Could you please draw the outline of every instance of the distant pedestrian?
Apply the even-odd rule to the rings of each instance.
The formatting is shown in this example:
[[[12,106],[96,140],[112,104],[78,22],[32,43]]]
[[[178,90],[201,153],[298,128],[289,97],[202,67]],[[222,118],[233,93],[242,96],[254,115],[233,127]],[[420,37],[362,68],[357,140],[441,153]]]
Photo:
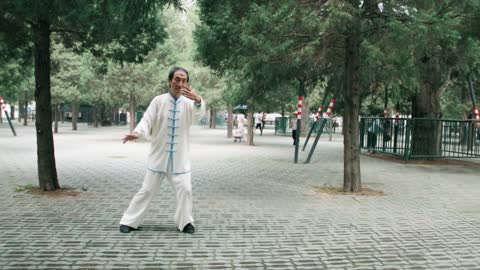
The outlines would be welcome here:
[[[177,205],[174,220],[178,230],[187,233],[194,233],[195,229],[193,225],[192,208],[192,195],[190,163],[189,155],[190,147],[190,133],[189,128],[193,121],[195,113],[204,111],[204,103],[202,98],[194,89],[187,85],[189,78],[188,72],[184,69],[179,67],[175,67],[169,72],[168,81],[170,89],[168,93],[157,96],[153,99],[140,122],[134,130],[123,138],[123,143],[143,137],[148,137],[151,141],[151,146],[147,164],[147,171],[141,188],[132,199],[120,222],[120,231],[127,234],[132,230],[137,229],[142,222],[147,209],[154,195],[160,188],[161,182],[166,177],[173,187],[176,194]]]
[[[261,133],[260,134],[261,137],[263,133],[262,121],[263,117],[263,113],[261,112],[259,113],[255,116],[255,130],[256,132],[257,128],[259,128]]]
[[[293,145],[296,145],[297,141],[297,114],[298,114],[296,110],[294,113],[293,111],[293,115],[289,124],[289,128],[290,127],[292,131]]]
[[[371,154],[375,152],[375,148],[377,143],[377,134],[379,134],[382,130],[380,120],[377,116],[377,118],[371,118],[371,122],[369,126],[367,132],[368,130],[367,142],[368,154]]]

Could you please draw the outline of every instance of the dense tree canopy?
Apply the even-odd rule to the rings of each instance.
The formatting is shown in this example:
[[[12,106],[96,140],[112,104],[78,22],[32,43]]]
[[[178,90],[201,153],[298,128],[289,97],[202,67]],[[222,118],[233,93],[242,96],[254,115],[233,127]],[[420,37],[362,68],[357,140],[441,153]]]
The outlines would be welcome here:
[[[157,46],[165,37],[165,30],[159,25],[158,14],[158,9],[169,2],[178,7],[180,2],[175,0],[123,1],[113,1],[91,0],[80,1],[20,0],[8,0],[0,2],[0,24],[2,31],[0,38],[0,47],[2,51],[2,62],[11,59],[24,59],[30,55],[34,55],[35,65],[35,96],[37,108],[37,117],[36,121],[39,180],[41,189],[46,190],[54,190],[60,187],[58,182],[55,163],[53,140],[51,125],[51,80],[50,64],[52,33],[56,33],[59,39],[66,47],[70,47],[77,51],[88,49],[96,56],[107,57],[119,62],[141,62],[146,54]]]
[[[440,98],[444,92],[454,84],[455,79],[477,71],[479,50],[478,21],[479,1],[421,1],[417,0],[365,1],[311,1],[305,0],[259,1],[226,1],[222,6],[211,0],[199,1],[201,23],[195,33],[199,56],[203,63],[220,73],[228,72],[237,74],[242,93],[250,97],[268,97],[270,91],[284,89],[292,80],[301,79],[314,85],[319,81],[326,81],[328,88],[342,99],[345,130],[345,190],[361,190],[358,151],[358,116],[360,112],[362,101],[369,101],[365,109],[383,106],[383,102],[378,102],[389,90],[391,105],[410,102],[411,112],[418,117],[439,117],[441,113]],[[424,132],[436,132],[430,127],[424,127]]]
[[[51,103],[83,103],[92,106],[96,112],[128,108],[132,116],[148,104],[151,98],[167,89],[165,74],[173,64],[182,66],[191,71],[191,84],[207,99],[213,122],[216,112],[232,105],[248,104],[250,121],[254,111],[292,112],[296,106],[296,96],[304,94],[304,115],[318,107],[325,96],[337,98],[335,110],[345,118],[345,165],[344,190],[357,191],[361,188],[358,143],[358,116],[376,113],[384,106],[400,108],[403,114],[429,118],[462,117],[471,109],[470,80],[479,97],[480,82],[480,2],[476,0],[455,1],[445,0],[342,0],[338,1],[290,0],[215,1],[211,0],[186,1],[181,12],[177,13],[181,0],[117,1],[92,0],[76,1],[0,1],[0,64],[0,91],[4,97],[22,100],[30,81],[35,60],[35,93],[38,116],[36,121],[40,180],[43,189],[57,188],[51,129]],[[418,126],[414,135],[420,144],[430,144],[435,155],[437,126]],[[299,93],[299,81],[305,83],[305,93]],[[172,9],[164,10],[166,4],[171,4]]]

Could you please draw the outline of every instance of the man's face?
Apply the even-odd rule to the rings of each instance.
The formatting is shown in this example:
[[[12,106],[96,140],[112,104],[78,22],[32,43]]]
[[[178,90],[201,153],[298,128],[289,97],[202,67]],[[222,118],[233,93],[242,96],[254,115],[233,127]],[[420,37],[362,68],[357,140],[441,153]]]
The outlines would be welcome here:
[[[181,90],[187,85],[187,74],[184,72],[179,70],[174,73],[172,80],[169,81],[169,83],[172,94],[176,96],[181,94]]]

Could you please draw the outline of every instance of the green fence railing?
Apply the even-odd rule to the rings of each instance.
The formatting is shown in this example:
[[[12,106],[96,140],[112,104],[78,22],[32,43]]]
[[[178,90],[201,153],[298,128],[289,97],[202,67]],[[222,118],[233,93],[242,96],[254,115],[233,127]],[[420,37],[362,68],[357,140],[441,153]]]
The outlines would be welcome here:
[[[216,118],[216,126],[226,126],[226,122],[223,116],[221,115],[217,115]],[[207,125],[208,121],[207,122],[207,117],[204,117],[200,119],[198,123],[200,125]]]
[[[468,120],[429,119],[393,118],[367,118],[360,119],[360,148],[367,149],[382,153],[403,157],[405,160],[417,158],[480,158],[480,123]]]
[[[275,135],[288,135],[286,134],[292,132],[290,131],[289,130],[289,124],[291,120],[291,118],[287,117],[276,117],[275,120]]]
[[[291,130],[289,127],[290,122],[292,121],[292,117],[276,117],[275,120],[275,135],[287,135],[291,134]],[[328,134],[328,130],[330,126],[330,119],[327,119],[327,124],[326,122],[323,132]],[[321,126],[317,124],[315,128],[312,132],[312,134],[317,134]],[[310,119],[308,132],[311,128],[315,122],[314,119]],[[336,132],[337,127],[333,125],[333,132]]]

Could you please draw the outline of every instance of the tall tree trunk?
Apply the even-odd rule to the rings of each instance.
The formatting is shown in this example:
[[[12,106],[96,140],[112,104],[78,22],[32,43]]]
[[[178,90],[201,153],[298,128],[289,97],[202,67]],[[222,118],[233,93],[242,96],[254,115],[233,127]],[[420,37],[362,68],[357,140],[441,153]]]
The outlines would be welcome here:
[[[62,105],[60,111],[60,119],[62,123],[63,124],[64,124],[65,118],[65,114],[63,106],[65,105]]]
[[[306,91],[304,91],[302,106],[302,112],[301,125],[301,129],[300,133],[302,136],[306,136],[308,134],[310,127],[310,117],[309,119],[310,114],[309,101],[307,97]]]
[[[93,126],[94,128],[98,128],[98,120],[97,109],[96,105],[93,105],[92,110],[92,114]]]
[[[22,101],[19,97],[18,104],[18,122],[20,123],[23,117],[24,113],[24,109],[22,103]]]
[[[136,123],[135,106],[135,96],[132,94],[130,94],[130,105],[129,109],[130,117],[130,132],[133,132],[134,128],[135,130]]]
[[[11,120],[15,120],[15,107],[12,105],[10,105],[10,116]]]
[[[332,141],[332,139],[333,133],[332,135],[333,129],[333,114],[331,114],[329,118],[329,141]]]
[[[426,57],[418,64],[422,66],[422,82],[420,91],[414,98],[412,104],[412,118],[424,118],[437,119],[441,117],[440,97],[442,81],[441,68],[435,58]],[[412,140],[412,155],[441,155],[441,121],[424,120],[416,119],[414,122]]]
[[[360,162],[359,143],[359,125],[360,95],[360,87],[359,82],[360,76],[359,71],[360,53],[359,49],[360,45],[360,32],[357,25],[353,26],[346,38],[345,73],[345,79],[344,83],[345,89],[344,93],[345,103],[345,110],[344,125],[345,129],[344,144],[344,192],[359,192],[362,190],[361,181]]]
[[[35,124],[37,139],[37,156],[39,184],[41,190],[48,191],[53,191],[60,188],[58,181],[55,160],[52,127],[51,97],[50,86],[50,25],[48,19],[48,11],[46,5],[37,5],[40,7],[37,11],[39,14],[37,21],[33,26],[34,39],[35,79],[36,120]]]
[[[249,146],[254,146],[254,116],[253,118],[254,112],[254,102],[253,98],[250,98],[247,102],[248,106],[247,125],[248,123],[247,137],[247,141]]]
[[[118,125],[119,121],[118,109],[114,108],[112,108],[111,111],[112,119],[111,117],[112,121],[112,125]]]
[[[210,122],[209,127],[213,129],[217,128],[216,127],[216,118],[217,110],[213,108],[211,109],[210,110]]]
[[[58,133],[58,115],[59,115],[58,111],[59,105],[57,104],[55,105],[54,114],[54,133]]]
[[[227,120],[227,138],[232,138],[233,136],[233,106],[232,104],[228,104],[227,111],[228,111]]]
[[[72,130],[77,130],[78,128],[78,124],[77,126],[78,120],[78,102],[76,97],[72,102]]]
[[[28,93],[29,92],[25,91],[24,109],[24,124],[22,125],[27,126],[28,124]]]

